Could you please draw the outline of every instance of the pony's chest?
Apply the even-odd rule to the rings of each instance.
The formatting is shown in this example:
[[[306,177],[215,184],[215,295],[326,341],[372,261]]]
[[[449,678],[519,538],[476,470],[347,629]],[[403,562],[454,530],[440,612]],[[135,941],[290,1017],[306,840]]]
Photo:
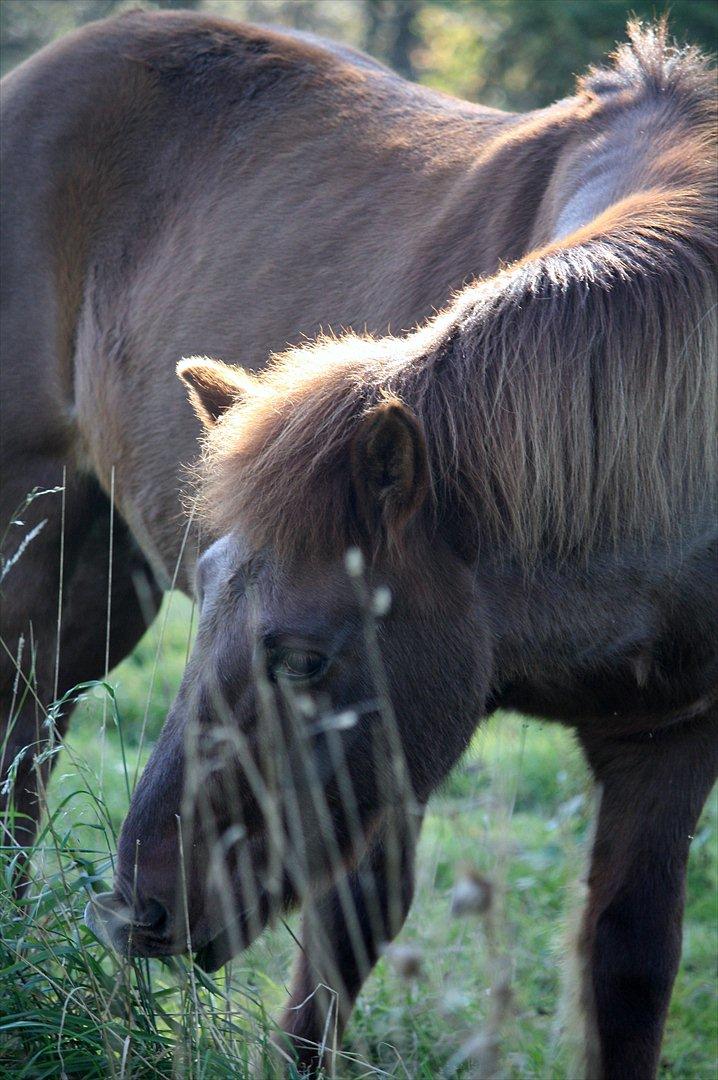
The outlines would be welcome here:
[[[588,588],[585,578],[574,577],[535,589],[505,622],[507,633],[497,635],[494,699],[497,705],[579,726],[599,724],[623,732],[645,730],[701,714],[718,696],[718,570],[714,564],[702,563],[680,581],[650,580],[635,574],[598,574]]]

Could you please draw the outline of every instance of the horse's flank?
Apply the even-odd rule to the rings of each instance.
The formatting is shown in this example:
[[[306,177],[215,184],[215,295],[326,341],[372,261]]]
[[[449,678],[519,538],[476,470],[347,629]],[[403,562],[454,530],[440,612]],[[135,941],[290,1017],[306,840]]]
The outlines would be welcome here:
[[[278,357],[264,374],[246,384],[241,403],[210,434],[202,473],[204,506],[219,534],[240,525],[257,547],[337,553],[361,539],[348,476],[351,439],[365,410],[386,395],[398,396],[415,412],[425,430],[431,465],[434,518],[447,524],[471,550],[479,543],[526,562],[540,555],[585,552],[596,546],[682,540],[700,531],[714,511],[716,494],[715,168],[710,145],[714,135],[714,80],[697,53],[669,48],[664,32],[633,29],[631,43],[616,52],[613,69],[595,72],[582,82],[570,108],[574,117],[590,113],[583,142],[558,164],[533,231],[546,240],[513,264],[459,292],[446,310],[406,337],[332,337]],[[551,234],[572,216],[575,227],[567,236]],[[592,193],[582,202],[583,185]]]

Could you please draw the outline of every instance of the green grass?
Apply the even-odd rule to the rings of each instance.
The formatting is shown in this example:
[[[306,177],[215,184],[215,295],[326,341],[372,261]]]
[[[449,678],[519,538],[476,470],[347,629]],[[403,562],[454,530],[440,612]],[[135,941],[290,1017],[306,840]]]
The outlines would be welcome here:
[[[0,915],[0,1075],[10,1077],[234,1077],[274,1075],[265,1045],[285,994],[294,947],[289,930],[280,924],[212,980],[180,961],[122,964],[102,947],[80,921],[87,893],[109,882],[116,833],[125,812],[136,767],[144,762],[180,679],[187,653],[189,605],[175,596],[137,649],[110,677],[114,702],[102,686],[90,687],[75,713],[66,748],[60,752],[49,793],[50,821],[37,847],[32,894],[23,907],[11,899],[6,878]],[[511,1001],[500,1032],[501,1077],[568,1077],[565,1054],[555,1031],[569,915],[584,864],[592,798],[585,768],[569,734],[556,727],[501,714],[478,733],[464,761],[432,801],[419,847],[417,896],[400,941],[419,950],[420,976],[406,981],[387,957],[380,962],[357,1003],[337,1071],[338,1077],[389,1076],[434,1080],[456,1065],[458,1076],[477,1077],[470,1064],[459,1064],[464,1046],[486,1027],[497,965],[510,960]],[[696,834],[691,857],[683,957],[669,1017],[661,1074],[665,1079],[708,1078],[718,1074],[715,997],[718,804],[715,791]],[[497,895],[492,924],[478,916],[451,918],[449,898],[461,864],[469,864],[493,882]],[[147,698],[162,624],[165,630],[154,686]]]

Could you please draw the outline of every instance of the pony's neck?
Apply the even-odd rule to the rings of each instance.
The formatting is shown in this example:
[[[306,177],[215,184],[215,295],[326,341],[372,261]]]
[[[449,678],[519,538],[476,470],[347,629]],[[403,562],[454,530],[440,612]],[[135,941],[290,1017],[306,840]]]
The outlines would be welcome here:
[[[577,129],[560,155],[538,212],[533,241],[534,248],[571,242],[571,236],[590,227],[602,214],[625,199],[651,191],[668,193],[687,188],[706,192],[710,187],[706,155],[712,158],[714,102],[708,99],[707,84],[683,95],[653,94],[646,88],[631,102],[619,97],[615,104],[608,98],[601,113]]]

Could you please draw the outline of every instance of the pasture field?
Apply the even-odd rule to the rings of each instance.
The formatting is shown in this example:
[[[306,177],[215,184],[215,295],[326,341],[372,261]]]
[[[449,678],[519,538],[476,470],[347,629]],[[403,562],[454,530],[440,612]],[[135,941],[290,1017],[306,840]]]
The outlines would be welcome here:
[[[279,923],[223,971],[209,978],[183,960],[119,963],[80,922],[88,891],[107,887],[117,833],[139,765],[145,761],[179,681],[187,653],[190,610],[186,600],[174,595],[134,653],[109,678],[109,686],[90,686],[77,709],[66,748],[61,749],[49,791],[50,820],[37,844],[30,895],[21,904],[11,898],[6,867],[0,909],[0,1076],[19,1078],[272,1077],[267,1042],[287,988],[297,917]],[[419,852],[417,897],[397,948],[380,962],[359,1000],[335,1069],[337,1077],[393,1077],[415,1080],[486,1075],[484,1063],[493,1057],[492,1075],[515,1078],[567,1078],[572,1075],[556,1019],[568,949],[568,913],[575,905],[590,829],[592,795],[585,768],[569,734],[558,727],[503,714],[479,731],[466,757],[430,805]],[[697,831],[691,856],[683,958],[668,1021],[661,1075],[666,1080],[706,1080],[718,1074],[716,1007],[716,935],[718,912],[718,801],[714,792]],[[467,865],[491,881],[493,901],[487,914],[451,916],[451,892]]]

